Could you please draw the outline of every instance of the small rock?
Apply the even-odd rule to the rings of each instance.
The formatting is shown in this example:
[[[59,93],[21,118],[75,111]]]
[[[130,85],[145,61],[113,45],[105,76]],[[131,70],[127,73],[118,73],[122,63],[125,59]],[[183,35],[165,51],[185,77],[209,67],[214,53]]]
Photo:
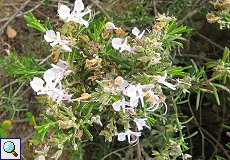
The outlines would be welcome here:
[[[8,38],[12,38],[12,39],[16,37],[17,33],[14,29],[9,26],[7,26],[6,33],[8,37]]]

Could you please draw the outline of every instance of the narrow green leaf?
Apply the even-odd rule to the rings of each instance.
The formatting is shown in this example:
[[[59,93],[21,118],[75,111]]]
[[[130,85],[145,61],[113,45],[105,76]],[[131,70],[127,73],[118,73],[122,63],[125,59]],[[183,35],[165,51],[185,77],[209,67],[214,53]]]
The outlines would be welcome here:
[[[49,18],[46,18],[45,25],[46,30],[53,30],[53,27],[52,26]]]
[[[91,141],[93,141],[93,136],[92,135],[86,127],[87,126],[82,126],[81,128],[83,129],[84,133],[85,136]]]
[[[197,91],[196,105],[196,109],[197,111],[200,105],[200,98],[201,90],[199,88]]]
[[[230,53],[229,48],[225,47],[222,59],[224,62],[229,61],[229,51]]]
[[[213,93],[215,97],[217,104],[218,105],[220,105],[220,100],[218,95],[217,90],[214,84],[212,83],[210,83],[211,87],[212,87]]]
[[[221,125],[224,126],[222,127],[227,129],[230,130],[230,126],[225,125]]]
[[[156,120],[153,118],[149,116],[147,116],[147,119],[150,124],[152,124],[156,123]]]
[[[176,104],[178,105],[183,104],[188,102],[190,100],[185,100],[183,101],[177,102]]]
[[[197,131],[195,131],[195,132],[185,137],[184,138],[184,139],[188,139],[193,137],[194,136],[199,132]]]
[[[205,73],[204,68],[204,67],[201,69],[200,70],[197,74],[196,77],[196,81],[200,81],[199,80],[204,73]]]
[[[192,63],[194,67],[195,71],[195,73],[198,73],[199,71],[197,66],[195,62],[191,59],[190,60]]]
[[[189,123],[191,121],[193,121],[191,120],[195,117],[192,116],[192,117],[187,120],[188,121],[180,122],[182,125]]]
[[[218,87],[224,90],[229,93],[230,93],[230,89],[220,84],[214,83],[211,84],[216,85],[214,86]]]

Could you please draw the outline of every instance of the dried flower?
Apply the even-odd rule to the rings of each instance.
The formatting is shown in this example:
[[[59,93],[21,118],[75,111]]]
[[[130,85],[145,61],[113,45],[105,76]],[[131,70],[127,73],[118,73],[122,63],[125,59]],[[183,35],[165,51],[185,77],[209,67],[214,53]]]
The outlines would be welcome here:
[[[113,83],[119,87],[118,89],[124,91],[125,89],[129,84],[129,83],[120,76],[119,76],[115,79],[115,83]]]
[[[93,116],[91,119],[91,121],[95,123],[101,125],[99,126],[103,126],[102,121],[101,123],[100,116],[98,114],[97,116]]]
[[[112,22],[107,22],[105,25],[105,29],[107,30],[111,30],[118,29]]]
[[[98,57],[94,57],[96,58],[90,59],[92,60],[86,59],[86,66],[90,69],[92,69],[97,70],[101,68],[101,65],[102,59]]]

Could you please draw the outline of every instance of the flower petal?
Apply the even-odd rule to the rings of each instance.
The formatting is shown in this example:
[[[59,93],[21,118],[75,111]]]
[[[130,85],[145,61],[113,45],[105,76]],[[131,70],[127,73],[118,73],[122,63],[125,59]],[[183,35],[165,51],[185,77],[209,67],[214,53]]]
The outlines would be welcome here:
[[[34,91],[36,92],[40,91],[44,89],[43,84],[44,86],[44,82],[41,78],[35,77],[34,77],[32,81],[30,83],[31,86]]]
[[[134,34],[138,39],[142,39],[141,38],[145,32],[145,29],[140,35],[140,30],[136,27],[132,30],[132,34]]]
[[[76,0],[75,3],[74,8],[74,12],[77,11],[78,12],[82,12],[80,11],[84,10],[84,5],[82,1],[83,0]]]
[[[72,52],[72,50],[69,46],[65,45],[62,45],[62,49],[68,52]]]
[[[61,5],[59,9],[58,8],[58,13],[60,17],[60,18],[65,19],[69,17],[70,17],[70,10],[71,12],[70,8],[65,5]]]
[[[126,135],[128,134],[124,133],[119,133],[118,136],[118,141],[122,141],[126,140]]]
[[[140,32],[140,30],[136,27],[132,30],[132,34],[136,36],[138,36]]]
[[[112,105],[114,110],[116,111],[120,111],[121,109],[121,104],[120,100],[118,101],[113,103]]]
[[[112,22],[107,22],[105,25],[105,29],[107,30],[111,30],[118,29]]]
[[[75,16],[72,20],[77,23],[85,25],[86,29],[89,25],[89,22],[85,20],[80,16],[76,17]]]
[[[126,90],[126,93],[128,97],[132,98],[136,98],[137,96],[137,88],[133,85],[129,85]]]
[[[51,85],[53,80],[56,78],[55,73],[51,70],[53,69],[47,69],[49,70],[45,71],[43,77],[45,81],[47,84],[48,85],[50,85],[53,86]]]
[[[47,30],[45,36],[44,34],[44,39],[48,42],[53,42],[55,39],[56,35],[54,31],[52,30]]]
[[[113,48],[117,49],[118,51],[121,46],[122,44],[122,39],[120,38],[113,38],[112,40],[112,44]]]

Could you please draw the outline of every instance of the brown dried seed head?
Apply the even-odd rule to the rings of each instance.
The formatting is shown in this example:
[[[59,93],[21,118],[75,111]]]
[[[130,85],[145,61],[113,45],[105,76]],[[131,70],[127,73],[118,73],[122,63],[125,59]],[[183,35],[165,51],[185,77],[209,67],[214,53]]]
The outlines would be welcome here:
[[[120,28],[119,28],[115,30],[115,33],[118,35],[125,35],[125,31]]]

